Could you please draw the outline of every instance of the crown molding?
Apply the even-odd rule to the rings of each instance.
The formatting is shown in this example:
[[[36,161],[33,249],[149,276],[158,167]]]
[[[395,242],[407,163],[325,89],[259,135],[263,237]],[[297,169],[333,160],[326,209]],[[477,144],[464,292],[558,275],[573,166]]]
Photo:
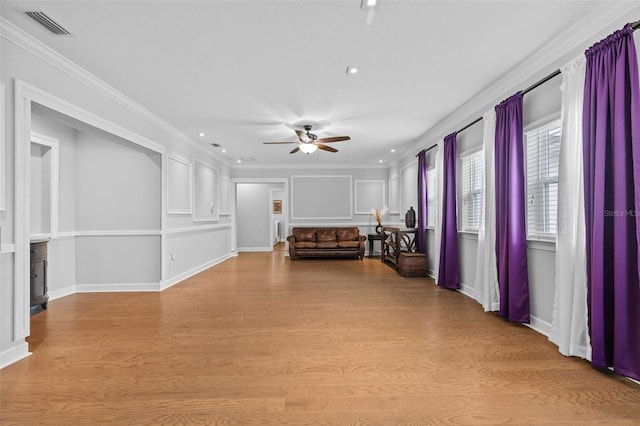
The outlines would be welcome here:
[[[316,169],[317,170],[327,170],[346,169],[350,170],[355,169],[386,169],[389,167],[389,163],[384,163],[382,164],[367,165],[357,164],[324,164],[302,165],[280,164],[237,164],[233,166],[233,170],[237,171],[244,170],[255,170],[259,169],[268,170],[287,170],[287,171]]]
[[[104,96],[163,130],[180,141],[230,167],[234,166],[229,159],[222,157],[211,151],[206,147],[190,138],[178,129],[172,125],[97,77],[18,27],[4,17],[0,17],[0,36],[13,43],[40,59],[55,67]]]
[[[518,64],[505,72],[486,87],[471,97],[458,108],[418,137],[409,147],[402,151],[399,158],[414,155],[421,150],[432,147],[446,135],[472,121],[510,95],[528,86],[563,65],[571,56],[585,50],[591,45],[625,24],[640,19],[640,4],[635,1],[622,1],[620,2],[607,2],[593,9],[588,15],[576,20]]]

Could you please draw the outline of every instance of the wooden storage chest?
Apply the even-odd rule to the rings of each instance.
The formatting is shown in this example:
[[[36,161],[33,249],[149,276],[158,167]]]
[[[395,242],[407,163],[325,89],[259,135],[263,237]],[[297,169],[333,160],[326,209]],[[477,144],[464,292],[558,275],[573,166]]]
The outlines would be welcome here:
[[[427,257],[426,253],[406,252],[401,252],[399,256],[398,271],[403,277],[426,277],[428,272]]]

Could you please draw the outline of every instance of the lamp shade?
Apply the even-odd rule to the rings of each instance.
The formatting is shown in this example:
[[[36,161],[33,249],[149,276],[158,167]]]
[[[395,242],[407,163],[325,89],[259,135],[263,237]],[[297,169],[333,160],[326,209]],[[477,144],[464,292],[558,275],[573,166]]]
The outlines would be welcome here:
[[[311,143],[300,143],[299,146],[300,150],[306,154],[310,154],[316,151],[317,150],[317,146],[315,144]]]

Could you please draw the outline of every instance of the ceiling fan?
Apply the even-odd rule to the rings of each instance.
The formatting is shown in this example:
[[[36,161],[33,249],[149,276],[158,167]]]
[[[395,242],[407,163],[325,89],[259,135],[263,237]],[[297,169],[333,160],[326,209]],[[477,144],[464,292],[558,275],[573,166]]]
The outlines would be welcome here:
[[[300,141],[294,142],[262,142],[265,144],[297,144],[298,146],[289,153],[293,154],[299,151],[309,154],[314,152],[318,149],[324,150],[330,152],[338,152],[338,150],[324,144],[327,143],[337,142],[350,140],[350,136],[342,136],[322,138],[318,139],[317,135],[310,133],[313,125],[304,125],[303,127],[305,131],[295,130],[295,131]]]

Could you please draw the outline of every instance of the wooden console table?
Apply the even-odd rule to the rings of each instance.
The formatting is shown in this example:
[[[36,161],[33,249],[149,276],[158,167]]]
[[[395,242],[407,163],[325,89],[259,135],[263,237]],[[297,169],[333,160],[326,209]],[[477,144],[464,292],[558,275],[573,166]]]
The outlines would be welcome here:
[[[381,262],[390,263],[396,270],[398,269],[400,254],[402,252],[416,252],[417,236],[417,228],[382,227],[382,249]]]

